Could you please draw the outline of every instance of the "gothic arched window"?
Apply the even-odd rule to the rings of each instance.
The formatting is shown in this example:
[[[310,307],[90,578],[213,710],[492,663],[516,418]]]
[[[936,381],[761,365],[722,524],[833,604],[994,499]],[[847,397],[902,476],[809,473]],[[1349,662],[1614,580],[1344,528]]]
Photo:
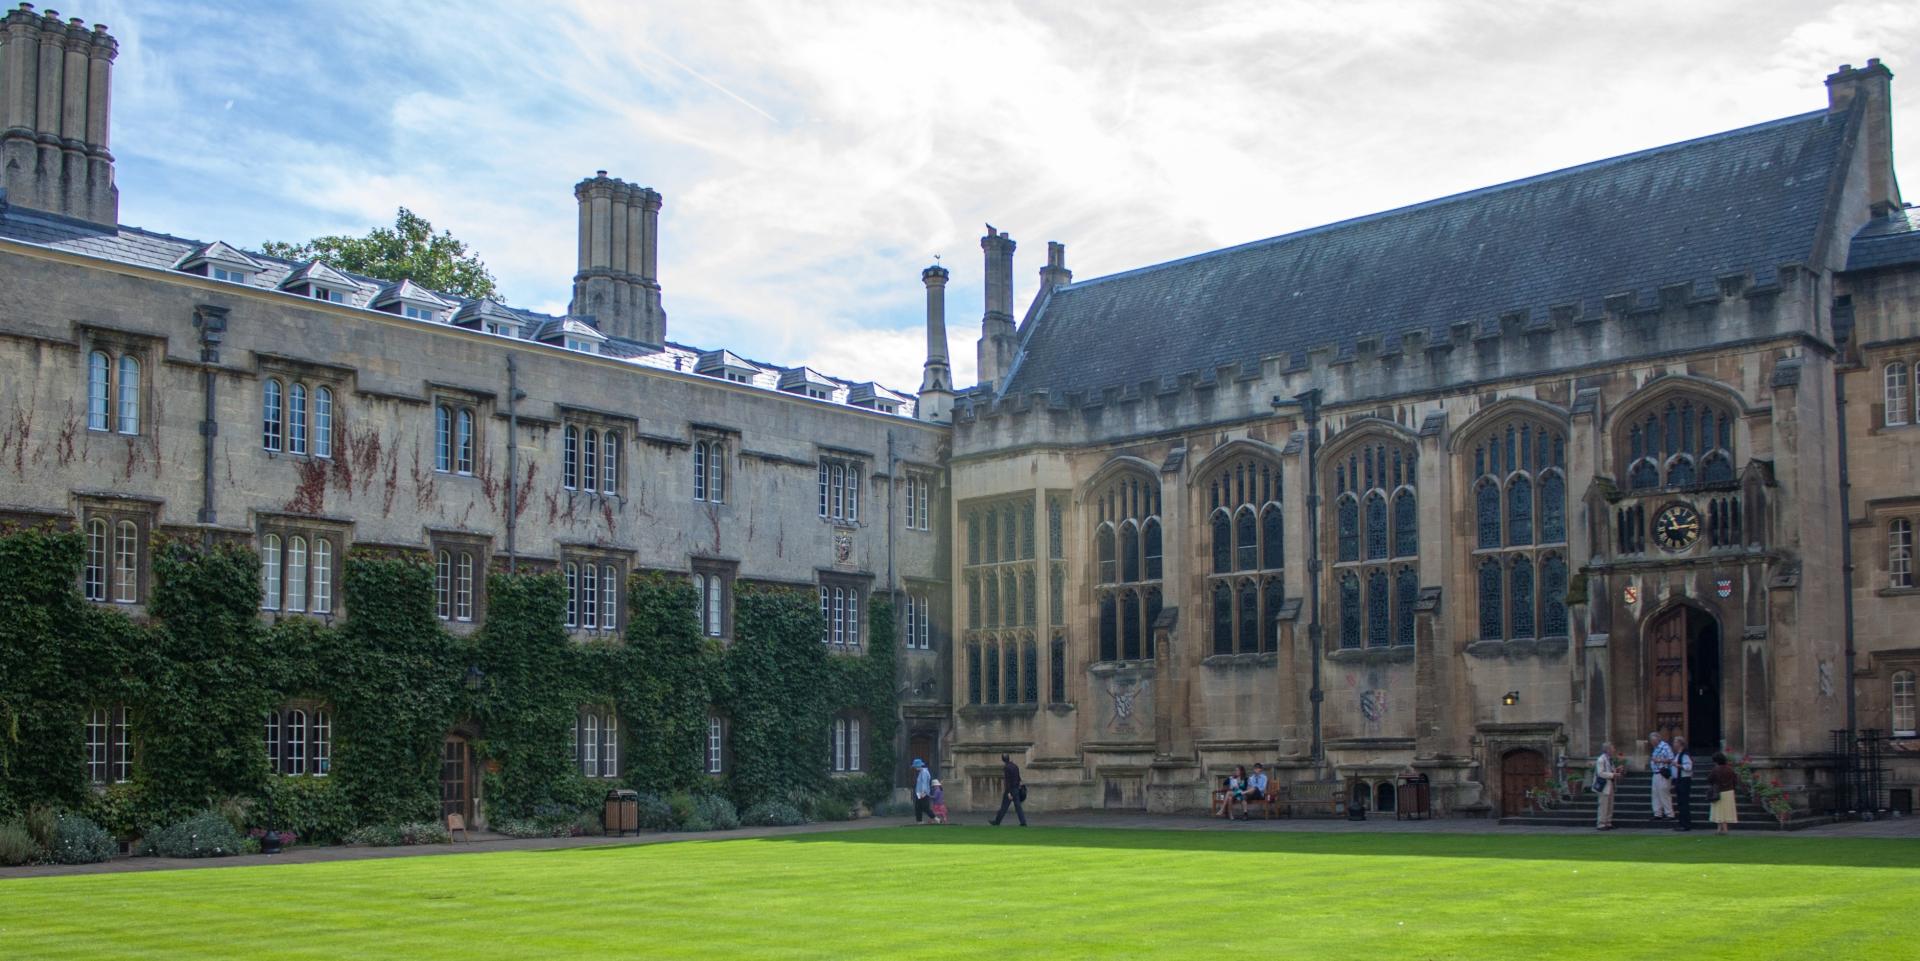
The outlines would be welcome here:
[[[1395,610],[1394,643],[1400,645],[1412,645],[1415,641],[1414,610],[1418,600],[1419,589],[1417,572],[1410,566],[1402,566],[1395,575]]]
[[[1561,559],[1557,579],[1547,576],[1552,568],[1542,567],[1545,550],[1566,543],[1566,443],[1561,427],[1533,416],[1517,415],[1499,420],[1479,435],[1473,446],[1472,476],[1476,539],[1479,637],[1488,641],[1566,635],[1565,568]],[[1642,436],[1638,450],[1647,450]]]
[[[1143,599],[1159,597],[1157,587],[1163,571],[1163,533],[1160,518],[1160,491],[1156,478],[1143,472],[1122,469],[1095,492],[1091,499],[1099,569],[1096,597],[1101,619],[1099,640],[1101,660],[1129,660],[1153,657],[1152,621],[1159,611]],[[1124,590],[1111,585],[1127,584]]]
[[[1279,586],[1284,560],[1281,475],[1278,466],[1260,455],[1248,453],[1209,471],[1203,484],[1207,491],[1211,542],[1213,615],[1209,620],[1214,636],[1212,650],[1218,654],[1263,652],[1277,649],[1277,619],[1285,591]]]
[[[1627,464],[1628,487],[1635,490],[1688,487],[1700,484],[1731,483],[1734,479],[1732,438],[1733,416],[1728,407],[1704,397],[1684,394],[1653,403],[1631,417],[1624,432],[1625,448],[1620,459]]]
[[[1398,627],[1403,622],[1411,625],[1412,603],[1395,585],[1396,577],[1412,578],[1417,596],[1419,538],[1415,450],[1396,439],[1369,437],[1334,457],[1326,480],[1336,499],[1334,549],[1339,599],[1339,634],[1341,647],[1383,647],[1411,642],[1411,631]],[[1399,559],[1395,568],[1387,565],[1390,558]]]

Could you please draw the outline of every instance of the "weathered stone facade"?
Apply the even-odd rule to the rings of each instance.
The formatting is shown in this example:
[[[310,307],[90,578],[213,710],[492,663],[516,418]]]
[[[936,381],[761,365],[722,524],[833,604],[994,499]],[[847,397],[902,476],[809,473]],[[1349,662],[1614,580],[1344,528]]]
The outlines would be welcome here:
[[[1566,258],[1606,259],[1605,237],[1650,210],[1586,184],[1656,163],[1684,169],[1761,127],[1074,286],[1057,284],[1052,257],[1014,356],[992,367],[993,337],[982,337],[983,369],[1001,380],[958,399],[953,462],[957,733],[952,763],[976,806],[994,803],[1000,752],[1024,756],[1036,806],[1195,809],[1233,765],[1264,761],[1302,797],[1335,797],[1386,809],[1396,774],[1428,774],[1442,812],[1514,812],[1525,790],[1563,763],[1581,767],[1606,740],[1632,753],[1651,729],[1746,753],[1818,793],[1832,730],[1847,727],[1844,517],[1854,517],[1856,558],[1880,558],[1880,577],[1855,579],[1861,727],[1887,728],[1889,675],[1920,658],[1901,609],[1912,589],[1886,587],[1887,516],[1916,513],[1913,427],[1880,429],[1881,358],[1917,359],[1912,258],[1866,272],[1847,271],[1856,234],[1907,235],[1890,162],[1888,71],[1877,63],[1831,76],[1829,111],[1791,121],[1823,132],[1760,160],[1790,166],[1833,144],[1818,221],[1795,229],[1805,255],[1689,276],[1625,261],[1583,297],[1576,266],[1527,253],[1530,264],[1461,265],[1462,276],[1422,274],[1418,252],[1392,284],[1446,302],[1452,286],[1497,273],[1514,285],[1492,311],[1421,322],[1389,310],[1366,327],[1325,321],[1323,339],[1224,366],[1179,372],[1159,358],[1208,355],[1202,330],[1138,363],[1091,345],[1090,336],[1138,347],[1172,331],[1168,314],[1198,302],[1214,315],[1238,310],[1233,288],[1283,276],[1244,322],[1287,326],[1288,302],[1332,281],[1353,297],[1388,296],[1350,276],[1378,262],[1329,268],[1333,281],[1254,248],[1324,247],[1299,259],[1340,261],[1343,236],[1468,207],[1484,239],[1537,222],[1527,190],[1596,205]],[[1843,509],[1836,383],[1848,389],[1854,511]],[[1707,176],[1639,185],[1678,196],[1716,189]],[[1893,784],[1910,789],[1920,771],[1899,768]],[[993,279],[998,235],[983,241]],[[1077,363],[1100,372],[1054,379]],[[1039,529],[1037,551],[1014,542]]]
[[[1876,62],[1834,74],[1826,110],[1269,241],[1076,284],[1053,243],[1032,305],[1015,325],[1011,236],[988,227],[980,386],[955,388],[947,360],[944,267],[926,269],[928,357],[918,397],[669,342],[658,271],[660,193],[599,174],[579,184],[579,261],[569,315],[550,317],[114,225],[104,114],[112,38],[19,11],[6,17],[7,187],[0,231],[0,517],[99,530],[99,602],[141,608],[153,535],[242,539],[265,552],[402,546],[453,559],[456,580],[506,566],[626,573],[646,569],[860,592],[894,591],[905,617],[900,758],[933,762],[959,807],[996,802],[1002,752],[1022,760],[1035,807],[1197,808],[1232,765],[1263,760],[1297,796],[1384,806],[1399,773],[1427,774],[1442,813],[1505,813],[1548,772],[1661,730],[1741,751],[1817,793],[1835,728],[1910,732],[1919,656],[1910,539],[1920,502],[1920,240],[1892,177],[1890,73]],[[15,53],[54,35],[98,77],[99,133],[70,138],[24,113],[22,78],[52,69]],[[304,583],[299,610],[269,586],[263,617],[338,616]],[[458,632],[485,619],[484,588],[444,612]],[[1898,761],[1895,791],[1916,788],[1920,767]],[[581,588],[580,635],[618,627],[589,616]]]

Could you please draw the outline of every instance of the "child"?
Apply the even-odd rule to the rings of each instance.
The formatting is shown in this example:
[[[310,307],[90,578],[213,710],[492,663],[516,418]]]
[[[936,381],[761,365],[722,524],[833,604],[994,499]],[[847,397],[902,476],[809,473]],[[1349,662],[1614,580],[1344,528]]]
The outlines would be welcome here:
[[[934,779],[931,783],[930,801],[934,822],[940,824],[948,823],[948,815],[947,808],[944,802],[944,795],[940,779]]]

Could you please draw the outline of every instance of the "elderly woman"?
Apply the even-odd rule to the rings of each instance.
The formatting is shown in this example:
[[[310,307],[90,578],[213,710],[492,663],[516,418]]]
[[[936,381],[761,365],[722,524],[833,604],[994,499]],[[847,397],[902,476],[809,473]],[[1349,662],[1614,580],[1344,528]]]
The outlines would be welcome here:
[[[1725,754],[1717,751],[1713,756],[1714,766],[1708,778],[1713,800],[1710,809],[1710,821],[1715,824],[1717,834],[1728,834],[1732,824],[1738,822],[1737,804],[1735,794],[1738,779]]]

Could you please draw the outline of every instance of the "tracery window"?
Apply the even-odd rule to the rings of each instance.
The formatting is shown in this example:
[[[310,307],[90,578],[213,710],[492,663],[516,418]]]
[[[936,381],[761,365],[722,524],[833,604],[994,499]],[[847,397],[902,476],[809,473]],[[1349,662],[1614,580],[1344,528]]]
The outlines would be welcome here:
[[[1282,572],[1284,557],[1281,473],[1277,465],[1263,458],[1248,455],[1222,466],[1207,483],[1212,566],[1209,574],[1213,654],[1272,652],[1277,650],[1277,616],[1285,599]]]
[[[1041,608],[1041,568],[1037,556],[1040,535],[1036,496],[1031,492],[968,502],[962,509],[970,540],[963,577],[967,580],[966,657],[967,703],[994,705],[1028,704],[1038,700],[1041,670],[1035,633]],[[921,600],[919,628],[924,632],[930,610]]]
[[[1413,601],[1417,598],[1419,537],[1416,456],[1412,447],[1396,439],[1372,438],[1359,442],[1331,461],[1328,480],[1335,497],[1335,600],[1340,648],[1383,647],[1413,643]]]
[[[1565,636],[1568,630],[1566,608],[1566,441],[1562,429],[1533,417],[1515,416],[1492,424],[1473,446],[1472,485],[1476,538],[1479,639],[1494,640]]]
[[[1151,476],[1126,470],[1107,482],[1092,498],[1099,583],[1094,591],[1100,612],[1098,647],[1102,661],[1150,659],[1154,657],[1152,628],[1162,609],[1161,576],[1161,495],[1158,483]]]
[[[1732,440],[1733,417],[1726,407],[1702,398],[1684,395],[1658,403],[1628,422],[1624,460],[1629,490],[1643,490],[1729,483],[1735,479]]]

